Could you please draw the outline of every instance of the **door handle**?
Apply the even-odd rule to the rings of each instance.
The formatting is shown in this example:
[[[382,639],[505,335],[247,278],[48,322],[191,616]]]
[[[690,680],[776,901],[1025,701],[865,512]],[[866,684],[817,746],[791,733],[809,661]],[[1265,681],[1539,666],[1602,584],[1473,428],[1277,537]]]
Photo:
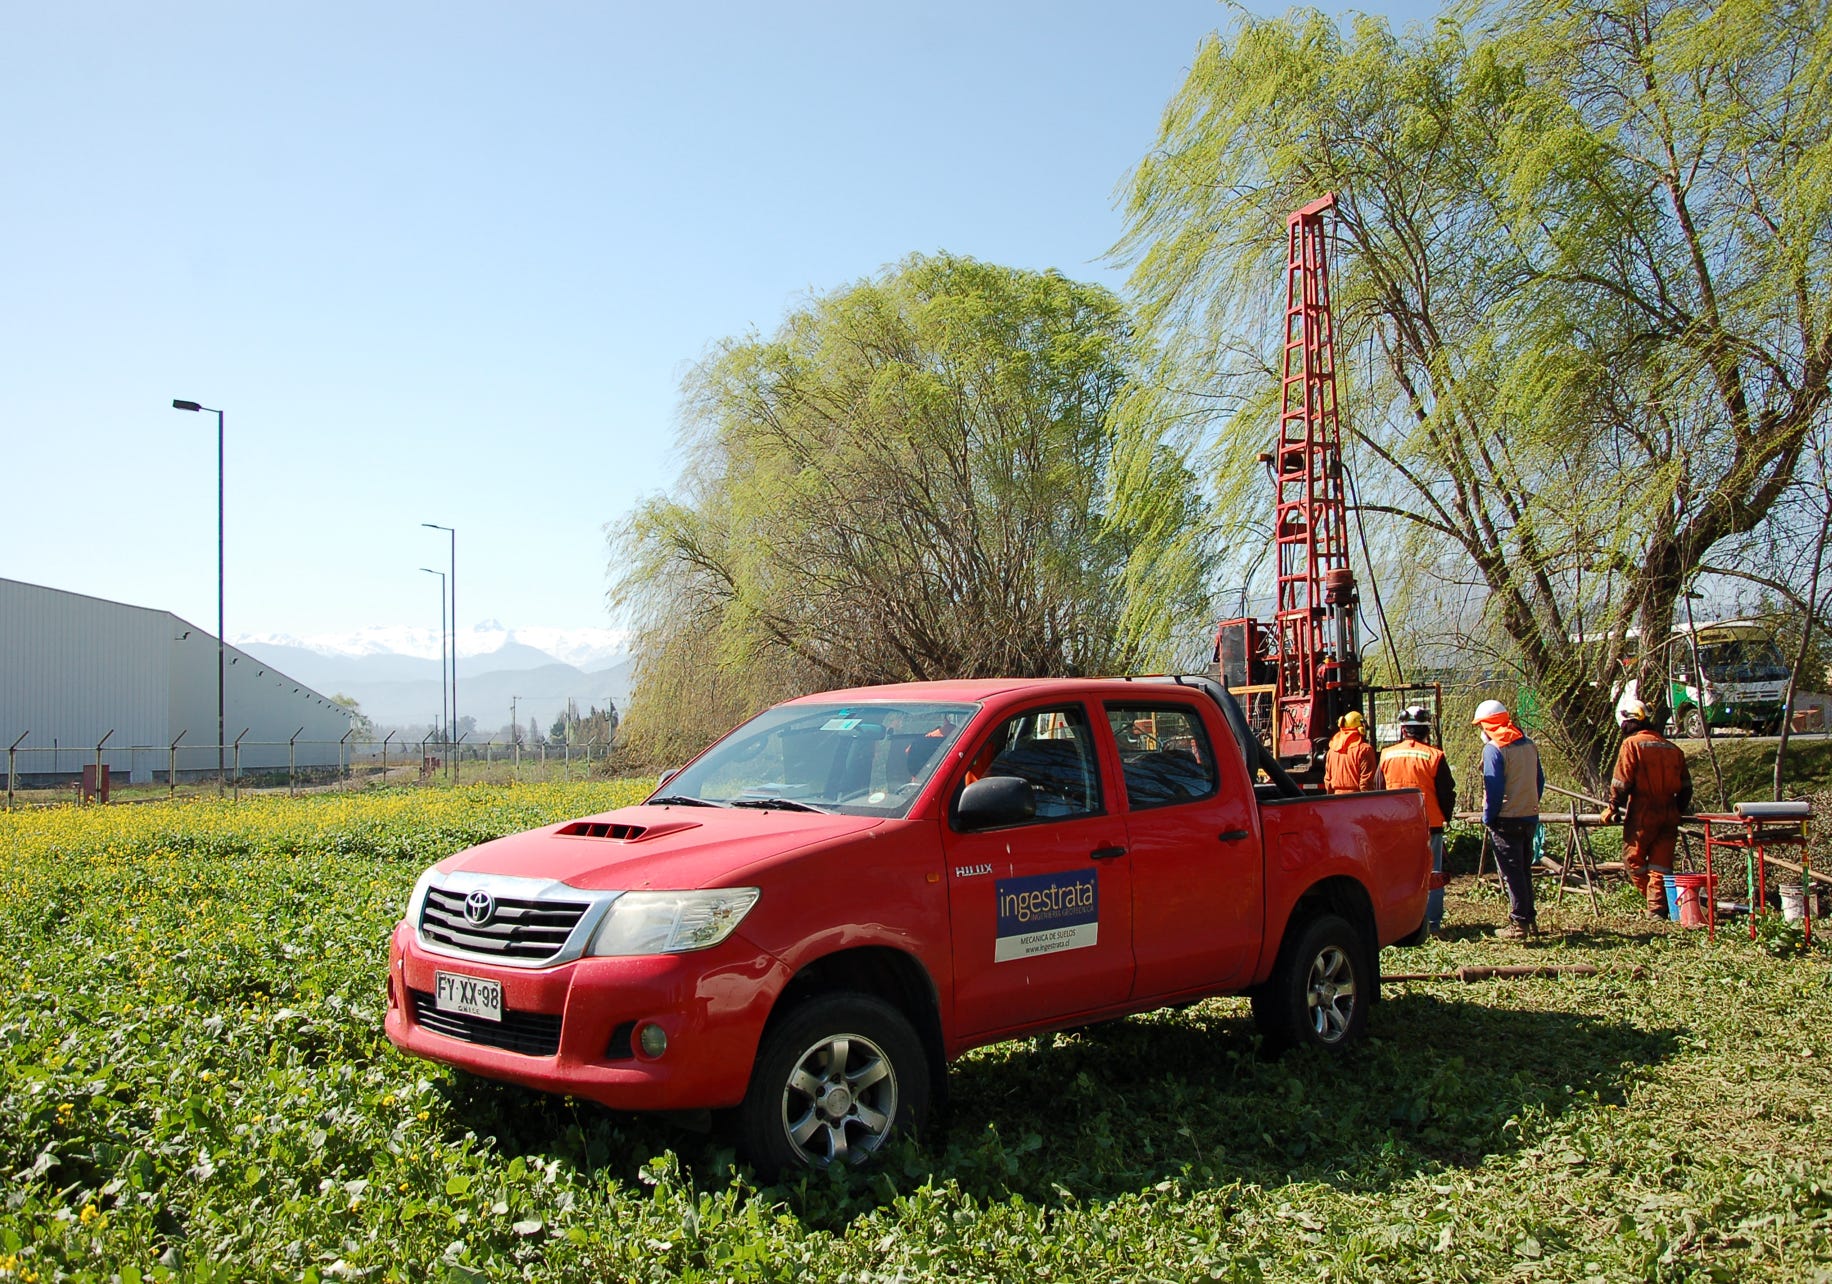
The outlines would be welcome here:
[[[1221,842],[1236,842],[1250,838],[1250,831],[1243,829],[1236,829],[1222,832],[1219,836]]]
[[[1093,850],[1090,854],[1090,858],[1094,860],[1105,860],[1120,857],[1127,854],[1127,848],[1123,846],[1105,846]]]

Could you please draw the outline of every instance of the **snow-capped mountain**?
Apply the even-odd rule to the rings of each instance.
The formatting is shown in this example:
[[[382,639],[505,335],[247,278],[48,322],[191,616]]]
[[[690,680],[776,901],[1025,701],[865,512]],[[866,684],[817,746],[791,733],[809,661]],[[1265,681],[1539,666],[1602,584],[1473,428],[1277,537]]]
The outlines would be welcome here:
[[[537,667],[530,657],[516,655],[528,649],[541,653],[538,663],[559,662],[587,671],[611,666],[628,657],[628,631],[593,627],[536,627],[509,629],[496,620],[486,620],[456,632],[455,641],[462,671],[468,661],[506,661],[489,665],[498,668]],[[403,625],[376,625],[341,634],[294,635],[275,633],[241,635],[230,639],[236,646],[298,649],[328,658],[405,657],[436,660],[441,656],[441,642],[437,628]]]
[[[601,628],[509,628],[489,619],[457,633],[460,714],[474,718],[483,735],[506,723],[511,707],[545,725],[572,701],[583,711],[614,700],[621,709],[627,702],[631,663],[625,631]],[[440,640],[437,627],[373,626],[349,633],[308,635],[250,634],[231,639],[236,646],[325,693],[350,695],[380,727],[431,725],[441,710]]]

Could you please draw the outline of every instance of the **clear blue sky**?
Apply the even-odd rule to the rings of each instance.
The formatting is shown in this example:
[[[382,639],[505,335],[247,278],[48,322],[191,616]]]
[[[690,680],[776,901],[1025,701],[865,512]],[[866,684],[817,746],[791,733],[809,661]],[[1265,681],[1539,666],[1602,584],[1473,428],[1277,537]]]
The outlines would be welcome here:
[[[686,367],[721,337],[772,328],[798,300],[871,274],[911,252],[944,250],[1121,285],[1102,257],[1121,229],[1113,200],[1203,36],[1230,19],[1214,0],[701,3],[91,3],[13,4],[1,24],[9,67],[0,82],[0,369],[6,521],[0,527],[0,575],[164,609],[215,626],[215,418],[171,410],[175,396],[228,412],[227,633],[316,634],[437,621],[437,583],[416,568],[445,566],[446,538],[420,521],[458,526],[459,617],[525,627],[606,625],[604,525],[675,481],[676,392]],[[1355,5],[1402,23],[1427,20],[1438,5],[1395,0]]]

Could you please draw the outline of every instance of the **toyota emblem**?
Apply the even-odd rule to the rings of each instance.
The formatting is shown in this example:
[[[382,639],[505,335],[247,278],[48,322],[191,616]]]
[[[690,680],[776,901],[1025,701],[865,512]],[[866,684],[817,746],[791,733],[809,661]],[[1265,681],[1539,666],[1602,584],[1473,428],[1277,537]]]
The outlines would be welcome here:
[[[493,897],[487,892],[480,889],[470,893],[465,900],[464,909],[466,920],[477,927],[488,924],[493,916],[495,908]]]

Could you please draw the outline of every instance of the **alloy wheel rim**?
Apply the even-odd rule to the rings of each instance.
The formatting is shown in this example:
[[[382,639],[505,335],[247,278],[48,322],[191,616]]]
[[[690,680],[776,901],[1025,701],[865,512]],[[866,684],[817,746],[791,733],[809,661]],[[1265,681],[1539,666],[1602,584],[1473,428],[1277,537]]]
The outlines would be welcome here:
[[[1345,950],[1330,945],[1318,953],[1310,967],[1306,990],[1307,1012],[1311,1030],[1323,1043],[1335,1043],[1346,1037],[1354,1012],[1356,989],[1353,967]]]
[[[805,1161],[817,1167],[861,1163],[887,1140],[897,1113],[898,1095],[895,1071],[882,1048],[873,1041],[857,1034],[838,1034],[824,1037],[801,1053],[785,1084],[780,1115],[785,1135]]]

